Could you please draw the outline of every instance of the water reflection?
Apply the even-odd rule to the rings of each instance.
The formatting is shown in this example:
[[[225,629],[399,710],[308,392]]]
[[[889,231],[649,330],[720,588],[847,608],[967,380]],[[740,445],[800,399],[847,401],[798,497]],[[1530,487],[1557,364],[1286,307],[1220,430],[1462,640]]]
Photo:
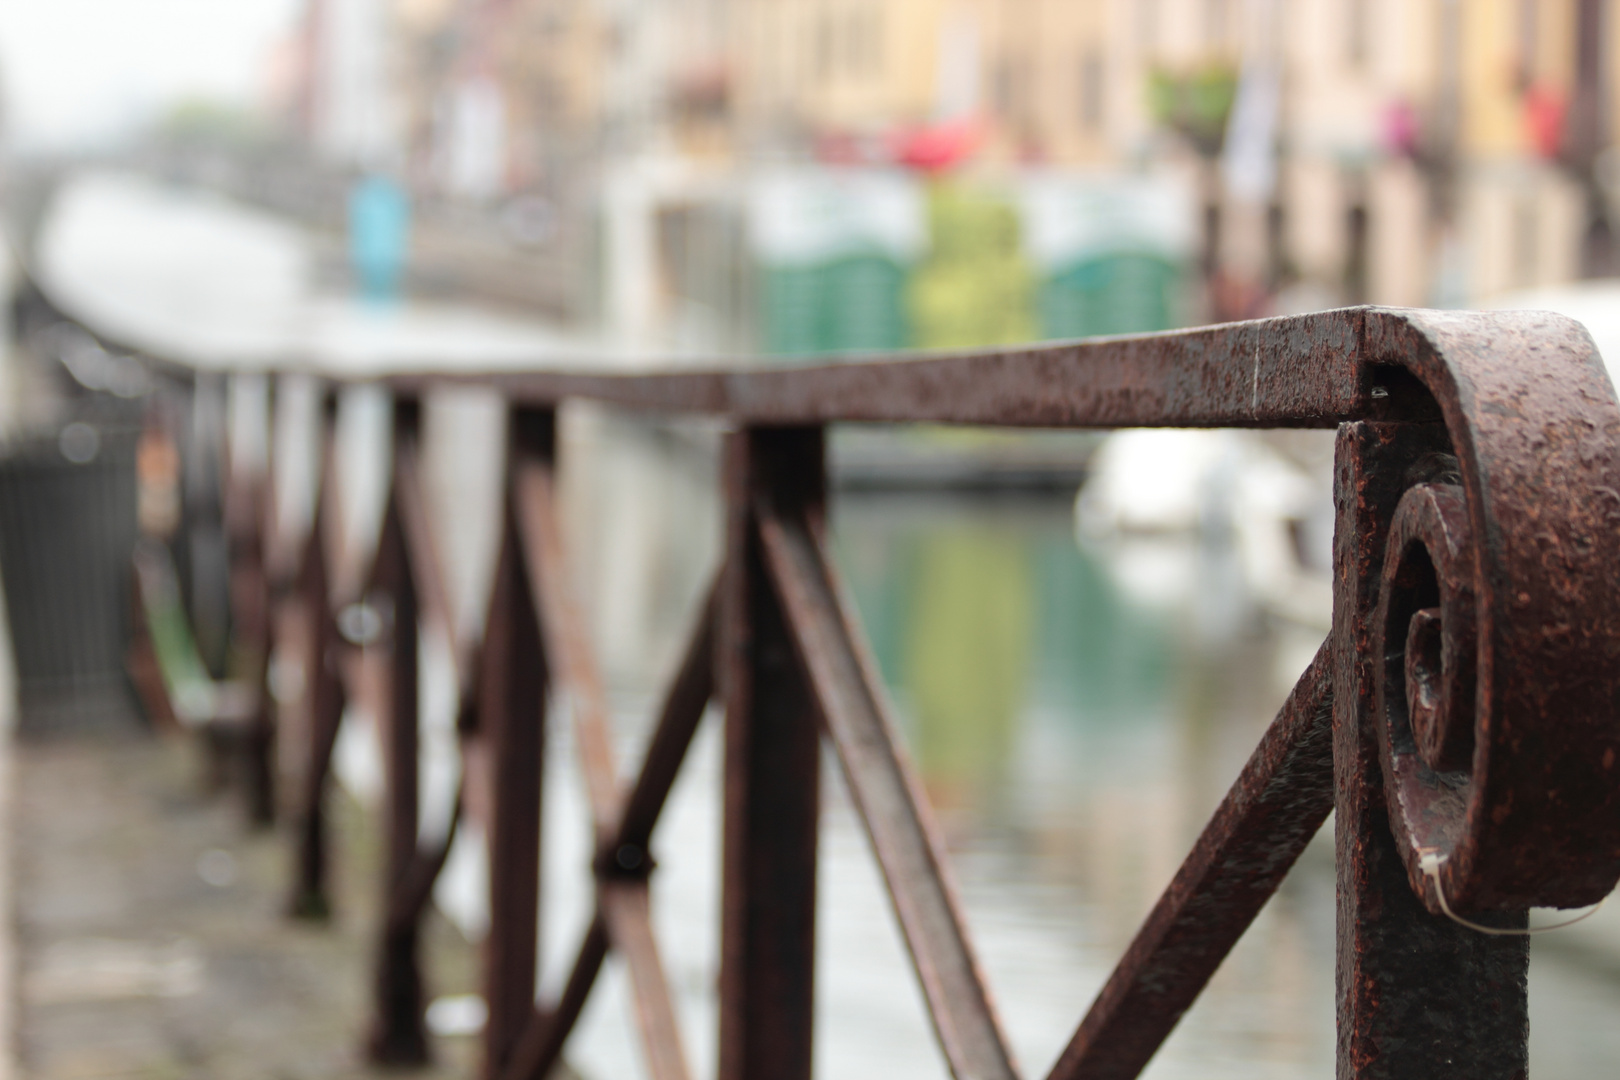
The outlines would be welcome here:
[[[1323,632],[1288,621],[1253,596],[1230,534],[1097,540],[1077,536],[1071,499],[852,494],[833,500],[835,552],[894,702],[897,721],[943,822],[969,925],[1024,1073],[1039,1076],[1052,1061],[1317,647]],[[596,413],[565,419],[563,455],[572,547],[611,681],[625,762],[636,761],[656,695],[720,552],[715,433],[654,431],[620,417]],[[1151,1078],[1327,1077],[1334,1071],[1333,874],[1330,830],[1324,830],[1147,1071]],[[820,856],[817,1076],[898,1080],[945,1075],[869,846],[829,756]],[[712,715],[694,747],[656,837],[655,924],[696,1074],[713,1072],[719,876],[719,716]],[[559,724],[548,759],[542,988],[555,993],[589,915],[589,829],[566,723]],[[1532,1052],[1539,1078],[1592,1075],[1586,1065],[1620,1051],[1620,1035],[1588,1019],[1620,995],[1612,975],[1578,974],[1537,954]],[[644,1075],[624,975],[611,963],[570,1048],[570,1060],[588,1078]],[[484,870],[469,836],[439,893],[476,930]],[[480,518],[470,511],[440,515],[441,527],[466,534]],[[448,459],[464,460],[470,438],[437,439]],[[462,558],[480,546],[464,540],[444,547]],[[448,414],[429,410],[430,422],[453,434]]]
[[[1038,800],[1070,800],[1101,783],[1138,782],[1167,772],[1186,772],[1176,784],[1199,807],[1213,804],[1319,639],[1319,633],[1270,621],[1246,594],[1231,548],[1186,537],[1158,537],[1111,544],[1077,542],[1066,500],[1002,501],[922,496],[840,499],[835,518],[840,562],[928,785],[947,813],[982,828],[1026,823]]]
[[[1245,593],[1232,545],[1167,536],[1109,544],[1077,541],[1069,500],[970,500],[922,496],[840,499],[835,520],[841,566],[869,634],[927,788],[947,823],[974,928],[1021,1059],[1033,1069],[1050,1061],[1243,762],[1321,635],[1270,620]],[[1331,1067],[1331,931],[1308,931],[1295,884],[1212,987],[1206,1004],[1158,1059],[1150,1076],[1224,1075],[1222,1060],[1238,1075],[1292,1075]]]

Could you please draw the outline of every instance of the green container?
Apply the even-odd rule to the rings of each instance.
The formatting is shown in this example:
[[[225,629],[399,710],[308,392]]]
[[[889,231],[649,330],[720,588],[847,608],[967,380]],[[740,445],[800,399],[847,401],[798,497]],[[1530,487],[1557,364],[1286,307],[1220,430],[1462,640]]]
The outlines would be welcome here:
[[[1047,338],[1068,338],[1165,330],[1177,325],[1176,312],[1183,283],[1179,265],[1158,255],[1115,253],[1079,261],[1044,280],[1039,287],[1038,308],[1042,335]]]
[[[924,348],[957,349],[1016,344],[1035,337],[1033,269],[1021,250],[1020,223],[1016,208],[997,193],[940,181],[929,190],[930,251],[913,274],[908,298],[915,343]]]
[[[780,357],[901,348],[909,342],[904,307],[907,272],[899,262],[880,253],[843,256],[818,265],[766,267],[762,272],[762,316],[767,351]]]

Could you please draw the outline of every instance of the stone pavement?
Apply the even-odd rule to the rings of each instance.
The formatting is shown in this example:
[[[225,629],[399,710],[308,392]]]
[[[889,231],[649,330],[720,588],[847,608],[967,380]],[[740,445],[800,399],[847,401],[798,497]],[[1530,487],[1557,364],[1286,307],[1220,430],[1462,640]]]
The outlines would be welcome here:
[[[372,1076],[360,1054],[367,1010],[369,919],[375,908],[375,844],[356,805],[337,795],[336,916],[325,925],[296,924],[281,914],[290,848],[273,832],[249,832],[230,797],[203,795],[196,747],[184,741],[133,737],[124,741],[24,742],[14,747],[13,866],[19,997],[18,1075],[32,1080],[89,1080],[93,1078],[291,1080]],[[435,915],[427,933],[428,983],[432,994],[465,993],[473,983],[475,954],[457,931]],[[401,1074],[426,1080],[471,1074],[471,1039],[440,1040],[438,1068]]]

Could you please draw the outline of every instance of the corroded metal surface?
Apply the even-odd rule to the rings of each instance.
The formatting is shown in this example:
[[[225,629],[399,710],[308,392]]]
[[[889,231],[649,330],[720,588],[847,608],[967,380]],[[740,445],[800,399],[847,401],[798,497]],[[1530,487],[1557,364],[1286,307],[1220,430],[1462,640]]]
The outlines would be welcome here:
[[[1434,837],[1446,858],[1440,877],[1452,905],[1483,910],[1529,905],[1574,906],[1594,902],[1612,889],[1620,873],[1619,730],[1612,717],[1620,694],[1620,410],[1596,349],[1579,323],[1546,313],[1373,313],[1368,316],[1365,349],[1369,357],[1404,365],[1429,389],[1442,412],[1474,539],[1475,735],[1471,766],[1450,826]],[[1414,889],[1430,891],[1417,867],[1419,839],[1405,829],[1395,832]]]
[[[1620,873],[1620,407],[1586,331],[1567,319],[1539,313],[1450,313],[1364,308],[1170,333],[954,355],[884,357],[817,367],[711,369],[647,375],[445,373],[388,380],[401,395],[468,380],[498,388],[513,404],[512,488],[496,591],[482,645],[457,647],[464,682],[468,806],[489,831],[495,917],[488,957],[487,1076],[532,1079],[556,1060],[609,949],[628,956],[653,1073],[678,1078],[685,1070],[646,912],[651,830],[708,699],[717,692],[727,709],[719,1057],[722,1080],[809,1077],[813,1024],[818,722],[830,733],[875,842],[948,1063],[959,1078],[1015,1075],[951,893],[926,809],[883,723],[883,705],[823,548],[823,425],[841,421],[926,421],[1010,426],[1339,427],[1334,631],[1060,1058],[1053,1077],[1130,1077],[1141,1071],[1333,805],[1338,836],[1340,1077],[1522,1076],[1526,1052],[1523,939],[1487,937],[1443,919],[1420,859],[1432,858],[1449,903],[1499,927],[1522,926],[1526,905],[1583,905],[1610,891]],[[616,774],[602,690],[567,583],[553,493],[555,405],[576,396],[647,411],[715,415],[735,426],[726,449],[727,565],[668,696],[642,771],[629,786]],[[548,676],[570,691],[596,832],[598,907],[561,1002],[533,1007],[541,727]],[[349,595],[312,542],[301,588],[315,619],[310,756],[318,793],[343,692],[329,612]],[[391,543],[427,550],[410,440],[403,440]],[[416,567],[410,584],[425,613],[443,608],[442,585]],[[304,897],[319,896],[320,834],[306,832]]]
[[[644,849],[620,843],[621,786],[615,761],[605,687],[574,598],[557,507],[552,462],[540,454],[519,456],[512,480],[513,511],[540,622],[542,650],[570,698],[574,735],[597,844],[606,857],[595,860],[597,909],[611,945],[626,961],[648,1070],[654,1080],[687,1080],[688,1070],[658,945],[651,924],[646,878],[653,864]]]
[[[1390,523],[1410,481],[1431,479],[1432,469],[1412,467],[1445,451],[1446,434],[1439,426],[1357,423],[1340,429],[1336,455],[1335,624],[1331,637],[1334,665],[1334,791],[1336,828],[1338,1073],[1339,1080],[1389,1080],[1452,1075],[1491,1080],[1522,1080],[1527,1066],[1527,939],[1484,935],[1428,911],[1410,886],[1389,824],[1375,676],[1384,659],[1375,649],[1373,626]],[[1505,929],[1525,926],[1525,912],[1521,909],[1479,917]]]
[[[759,527],[765,558],[820,717],[839,758],[853,800],[866,826],[947,1061],[955,1077],[1014,1080],[1017,1072],[965,928],[940,836],[919,782],[912,773],[890,720],[876,669],[859,640],[852,614],[843,604],[821,539],[802,513],[781,512],[767,496],[759,509]]]
[[[325,814],[325,801],[333,751],[347,697],[341,675],[341,641],[329,602],[332,587],[326,541],[330,526],[329,492],[332,486],[330,468],[324,468],[322,490],[297,566],[291,620],[297,628],[296,660],[301,672],[300,725],[288,725],[286,715],[278,715],[277,728],[302,728],[304,763],[301,788],[296,794],[295,872],[288,910],[297,917],[323,918],[331,911],[328,890],[328,832]],[[320,433],[323,459],[331,439],[327,429]]]
[[[394,499],[385,514],[367,597],[374,603],[386,595],[389,621],[379,643],[387,671],[377,719],[384,767],[383,817],[384,835],[383,895],[385,912],[408,882],[418,858],[420,725],[419,720],[419,632],[416,593],[410,570],[411,557]],[[418,923],[384,918],[375,977],[376,1014],[368,1043],[372,1060],[386,1065],[420,1065],[429,1059],[422,978],[418,962]],[[414,432],[401,429],[401,438],[414,439]]]
[[[716,414],[759,425],[815,424],[838,421],[935,421],[1017,426],[1255,426],[1330,427],[1341,420],[1366,414],[1379,404],[1356,357],[1363,313],[1353,310],[1196,330],[903,359],[852,357],[838,364],[770,370],[715,370],[624,376],[553,373],[452,375],[448,378],[495,386],[514,399],[543,403],[582,396],[653,411]],[[442,379],[412,375],[390,380],[396,387],[416,389]]]
[[[823,514],[825,493],[823,440],[819,429],[788,428],[771,431],[747,430],[728,436],[725,451],[728,555],[721,607],[717,680],[725,707],[723,848],[722,852],[719,1075],[722,1080],[809,1080],[812,1075],[817,842],[819,826],[819,751],[816,715],[809,687],[795,659],[787,615],[772,588],[754,517],[755,497],[768,491],[781,505],[815,518]]]
[[[485,999],[489,1013],[484,1032],[483,1077],[492,1080],[504,1075],[534,1012],[540,879],[540,843],[548,685],[553,676],[544,653],[530,573],[510,505],[504,516],[500,554],[480,659],[477,746],[468,770],[483,773],[485,829],[488,835],[490,927],[485,943]],[[510,456],[516,459],[545,459],[553,452],[553,428],[547,415],[513,417]]]

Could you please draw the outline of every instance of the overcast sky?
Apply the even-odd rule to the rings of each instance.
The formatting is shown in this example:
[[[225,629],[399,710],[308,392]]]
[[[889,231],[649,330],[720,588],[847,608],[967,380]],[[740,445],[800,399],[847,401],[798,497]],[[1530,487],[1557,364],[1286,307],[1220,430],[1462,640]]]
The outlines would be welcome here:
[[[23,149],[70,147],[112,138],[146,121],[180,99],[202,96],[250,104],[263,97],[275,48],[286,39],[305,0],[0,0],[0,86],[3,91],[3,123],[8,140]]]

